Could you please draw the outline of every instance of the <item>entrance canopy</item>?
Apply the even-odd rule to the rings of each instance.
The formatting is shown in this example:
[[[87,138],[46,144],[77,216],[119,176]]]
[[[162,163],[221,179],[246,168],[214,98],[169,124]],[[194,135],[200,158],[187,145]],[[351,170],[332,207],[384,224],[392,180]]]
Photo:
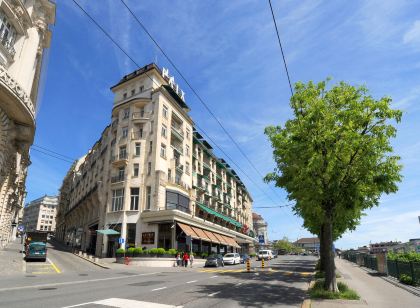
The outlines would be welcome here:
[[[104,235],[117,235],[121,234],[119,232],[112,229],[99,229],[101,230],[96,230],[96,232]]]

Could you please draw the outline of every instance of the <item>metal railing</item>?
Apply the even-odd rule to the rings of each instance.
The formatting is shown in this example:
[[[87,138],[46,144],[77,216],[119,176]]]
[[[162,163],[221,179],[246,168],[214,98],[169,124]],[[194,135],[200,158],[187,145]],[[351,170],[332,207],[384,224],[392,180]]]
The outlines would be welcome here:
[[[111,162],[113,162],[121,160],[127,160],[128,158],[128,154],[127,152],[125,153],[120,153],[119,155],[115,155],[111,157]]]
[[[175,125],[171,125],[171,128],[175,134],[176,135],[180,138],[183,139],[184,137],[184,133],[182,129],[182,128],[174,126]]]
[[[132,115],[132,119],[135,120],[146,120],[150,119],[151,113],[149,112],[133,112]]]
[[[111,181],[112,185],[114,183],[122,182],[125,181],[125,175],[121,176],[122,175],[118,175],[117,176],[113,176],[111,177]]]

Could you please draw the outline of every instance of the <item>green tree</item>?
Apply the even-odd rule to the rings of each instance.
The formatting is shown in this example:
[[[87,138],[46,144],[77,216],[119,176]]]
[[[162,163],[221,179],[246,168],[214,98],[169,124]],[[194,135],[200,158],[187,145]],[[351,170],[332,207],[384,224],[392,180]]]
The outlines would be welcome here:
[[[325,289],[336,292],[338,291],[335,275],[334,257],[332,251],[333,240],[338,238],[347,230],[353,230],[359,223],[362,211],[377,205],[381,194],[397,192],[397,182],[401,181],[399,157],[392,155],[393,149],[389,140],[396,136],[396,129],[390,121],[401,122],[402,111],[390,109],[391,98],[386,97],[376,100],[370,96],[366,87],[355,87],[342,82],[327,90],[327,80],[317,84],[310,82],[306,84],[300,83],[295,84],[295,93],[291,99],[293,117],[282,126],[269,126],[264,130],[272,145],[276,169],[266,176],[264,180],[273,182],[287,191],[289,200],[295,200],[294,211],[303,218],[305,227],[315,234],[320,235],[323,262],[325,267]]]
[[[282,250],[283,250],[289,253],[292,252],[296,251],[296,247],[289,241],[287,237],[283,237],[283,239],[276,241],[274,245],[273,245],[275,249]]]

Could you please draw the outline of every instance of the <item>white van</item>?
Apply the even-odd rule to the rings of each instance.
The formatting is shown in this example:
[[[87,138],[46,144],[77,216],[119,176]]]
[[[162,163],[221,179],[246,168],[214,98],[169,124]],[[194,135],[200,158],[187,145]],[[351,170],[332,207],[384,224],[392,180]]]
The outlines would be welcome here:
[[[269,260],[273,259],[273,255],[271,250],[260,250],[257,255],[257,259],[258,261],[263,259],[265,260]]]

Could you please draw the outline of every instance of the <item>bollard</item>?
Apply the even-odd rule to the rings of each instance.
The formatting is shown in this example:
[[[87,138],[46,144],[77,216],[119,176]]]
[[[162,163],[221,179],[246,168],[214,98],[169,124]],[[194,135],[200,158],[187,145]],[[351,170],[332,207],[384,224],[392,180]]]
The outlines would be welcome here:
[[[265,265],[264,262],[264,258],[262,258],[262,267],[263,269]]]
[[[247,271],[248,272],[250,272],[250,261],[248,258],[246,263]]]

